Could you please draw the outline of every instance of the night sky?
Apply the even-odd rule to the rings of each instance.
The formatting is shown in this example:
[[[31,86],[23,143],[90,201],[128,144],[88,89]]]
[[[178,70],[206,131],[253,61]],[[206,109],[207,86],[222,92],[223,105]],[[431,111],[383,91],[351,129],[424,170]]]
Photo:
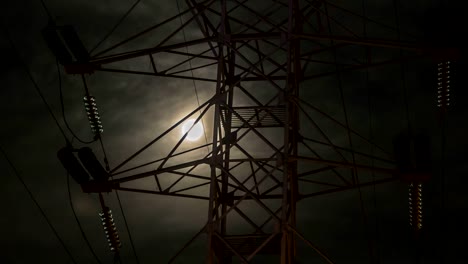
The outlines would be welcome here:
[[[415,263],[413,251],[420,247],[421,263],[467,263],[466,248],[468,195],[466,190],[468,166],[466,161],[468,141],[466,117],[468,113],[465,75],[466,71],[465,37],[467,33],[462,1],[418,0],[399,3],[400,30],[417,36],[417,40],[435,46],[449,46],[461,49],[461,58],[455,63],[452,106],[447,115],[445,163],[441,162],[441,131],[436,104],[436,64],[428,58],[404,64],[405,83],[408,93],[409,119],[414,131],[428,134],[431,142],[432,178],[424,188],[424,228],[419,246],[414,244],[408,223],[407,184],[400,181],[361,189],[368,227],[364,227],[357,190],[325,195],[301,201],[298,206],[298,229],[337,263],[369,263],[368,239],[372,240],[380,263]],[[77,263],[96,263],[84,240],[71,210],[67,187],[67,174],[57,158],[57,152],[66,143],[34,87],[22,62],[26,64],[63,129],[72,138],[63,122],[59,93],[59,79],[55,58],[42,38],[41,31],[48,23],[48,17],[39,0],[19,0],[3,3],[1,11],[2,35],[0,42],[2,54],[0,96],[0,144],[71,253]],[[198,106],[192,81],[185,80],[104,72],[97,72],[87,77],[90,90],[96,98],[104,127],[103,140],[111,168],[115,166]],[[119,194],[140,263],[166,263],[207,221],[208,202],[183,198],[124,192]],[[4,157],[0,155],[1,198],[0,229],[0,263],[73,263]],[[386,149],[392,150],[392,137],[406,128],[406,122],[400,65],[370,69],[367,85],[364,70],[340,75],[351,127],[369,137],[368,95],[371,96],[373,131],[374,140]],[[74,26],[88,51],[102,38],[135,2],[128,0],[71,0],[67,1],[49,0],[45,3],[57,24]],[[102,263],[113,263],[113,255],[109,250],[98,214],[101,210],[97,194],[84,194],[79,186],[70,178],[70,187],[73,204],[86,236]],[[104,48],[179,12],[175,1],[142,0],[120,26],[97,50]],[[91,140],[92,136],[82,102],[83,86],[80,75],[66,75],[60,65],[65,112],[70,126],[81,139]],[[335,75],[303,83],[301,96],[327,113],[344,121]],[[122,242],[121,256],[123,263],[137,263],[114,191],[104,195],[107,205],[112,209]],[[395,25],[393,2],[389,0],[365,0],[368,16],[388,25]],[[178,130],[132,161],[132,165],[164,157],[181,136]],[[174,263],[203,263],[206,252],[206,236],[202,236]],[[126,46],[122,51],[154,46],[160,38],[181,24],[177,20],[158,33]],[[336,145],[347,146],[347,135],[324,120],[317,120]],[[303,243],[298,243],[300,263],[325,263]],[[214,83],[196,81],[200,104],[209,99],[215,91]],[[376,38],[396,39],[396,33],[369,26],[368,34]],[[126,69],[151,70],[150,62],[134,60],[122,65]],[[358,30],[362,30],[359,23],[340,13],[331,13],[338,20]],[[208,141],[212,136],[213,111],[203,118]],[[361,1],[335,1],[362,14]],[[254,93],[264,101],[271,98],[271,91],[258,86]],[[201,37],[194,24],[189,24],[185,32],[188,39]],[[196,76],[215,78],[216,68],[212,67],[198,72]],[[354,55],[361,56],[362,51],[344,50],[340,55],[343,60]],[[159,57],[157,62],[160,67],[173,63],[170,55]],[[99,142],[90,146],[102,161],[103,155]],[[395,55],[375,48],[375,58]],[[154,184],[153,178],[137,182],[135,186]],[[369,147],[357,141],[355,148],[369,151]],[[445,167],[445,192],[442,187],[441,168]],[[230,222],[234,230],[241,227],[234,217]],[[183,34],[177,34],[172,43],[183,42]],[[252,143],[252,151],[262,154],[262,148]],[[264,258],[252,263],[278,263]],[[313,131],[312,127],[304,123],[303,131]],[[308,71],[322,71],[326,68],[312,67]],[[257,1],[267,9],[269,1]],[[78,148],[84,145],[74,140],[73,145]],[[446,210],[440,209],[445,196]],[[186,4],[179,0],[182,10],[186,10]],[[13,41],[18,54],[12,47],[8,37]],[[208,150],[202,149],[199,154],[204,155]],[[242,105],[244,98],[235,103]],[[192,143],[191,147],[205,143]]]

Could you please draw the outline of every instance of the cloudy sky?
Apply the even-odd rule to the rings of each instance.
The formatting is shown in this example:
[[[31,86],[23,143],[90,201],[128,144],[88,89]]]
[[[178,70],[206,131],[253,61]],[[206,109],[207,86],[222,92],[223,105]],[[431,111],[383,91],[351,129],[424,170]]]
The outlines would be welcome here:
[[[37,93],[21,60],[26,64],[64,130],[59,94],[59,78],[54,57],[40,34],[48,22],[48,17],[38,0],[20,0],[5,2],[2,7],[2,37],[0,43],[2,52],[0,100],[1,106],[0,144],[66,245],[77,263],[96,263],[84,241],[71,210],[67,188],[67,175],[56,157],[56,152],[66,144],[64,140]],[[441,256],[449,263],[464,263],[466,259],[463,246],[468,231],[466,210],[468,199],[465,189],[467,166],[464,159],[468,143],[466,119],[467,109],[464,103],[466,82],[462,78],[466,69],[466,58],[463,54],[454,71],[453,105],[448,115],[445,165],[441,161],[441,136],[436,107],[436,63],[427,59],[405,64],[405,84],[408,90],[409,116],[413,129],[430,135],[433,179],[425,186],[425,229],[420,245],[422,263],[440,263]],[[319,196],[300,202],[298,208],[298,229],[322,249],[337,263],[369,263],[367,239],[373,240],[379,263],[413,263],[414,244],[410,237],[407,212],[407,185],[401,181],[362,189],[368,225],[364,227],[357,190]],[[103,141],[112,168],[174,124],[198,105],[192,81],[179,79],[103,72],[97,72],[87,77],[90,90],[97,100],[104,127]],[[139,263],[166,263],[207,221],[208,202],[177,197],[125,192],[119,192]],[[1,189],[0,240],[0,262],[5,263],[73,263],[3,156],[0,160]],[[404,129],[406,125],[400,65],[369,69],[369,80],[365,82],[365,71],[342,74],[341,79],[351,127],[369,137],[368,94],[372,96],[373,137],[377,143],[390,150],[392,137]],[[399,3],[399,17],[401,30],[417,36],[416,40],[435,45],[464,47],[463,36],[466,31],[462,26],[463,16],[461,1],[437,1],[421,0]],[[108,0],[102,1],[78,0],[62,1],[45,1],[57,24],[74,26],[88,50],[92,49],[135,2],[128,0]],[[113,263],[112,255],[108,248],[98,214],[101,210],[97,194],[84,194],[78,185],[71,179],[71,194],[76,213],[93,248],[102,263]],[[142,0],[122,24],[99,48],[104,48],[178,13],[176,1]],[[91,140],[92,136],[82,103],[83,87],[80,76],[66,74],[61,66],[61,78],[66,116],[73,130],[84,140]],[[303,99],[344,122],[336,75],[304,82],[301,92]],[[123,244],[122,263],[137,263],[114,191],[103,196],[112,210]],[[177,129],[129,164],[135,165],[162,157],[168,153],[181,135]],[[365,1],[368,15],[373,20],[395,26],[393,2],[389,0]],[[117,52],[151,47],[180,24],[179,19],[160,30],[122,48]],[[202,263],[205,257],[205,237],[201,236],[181,257],[178,263]],[[347,146],[347,134],[311,111],[312,116],[337,145]],[[362,22],[355,17],[330,10],[335,19],[362,34]],[[213,83],[197,81],[196,85],[200,104],[212,97],[216,88]],[[150,71],[152,66],[148,60],[134,60],[115,66],[115,68]],[[258,99],[266,103],[272,96],[271,87],[246,83]],[[322,263],[320,258],[303,244],[298,244],[301,263]],[[381,27],[369,25],[368,33],[375,38],[396,39],[395,31],[385,31]],[[167,67],[182,58],[169,54],[161,54],[157,59],[157,67]],[[187,40],[200,38],[201,34],[194,23],[187,25],[185,32]],[[216,66],[194,72],[197,77],[216,79]],[[362,13],[362,1],[350,3],[335,0],[331,2]],[[441,183],[440,170],[445,167],[445,211],[441,210]],[[246,138],[243,146],[259,156],[264,154],[263,149]],[[314,64],[308,68],[308,74],[328,71],[330,66]],[[204,117],[207,136],[210,141],[213,110]],[[345,49],[338,56],[344,61],[363,52]],[[375,49],[374,58],[389,58],[396,53]],[[312,126],[305,121],[301,131],[313,138],[316,134]],[[234,230],[242,229],[241,219],[233,217],[229,222]],[[258,1],[256,8],[263,10],[271,8],[269,1]],[[154,185],[153,178],[135,183],[137,187]],[[98,142],[90,146],[102,160],[102,151]],[[200,158],[208,152],[204,147],[188,159]],[[183,34],[176,34],[168,43],[183,42]],[[236,99],[236,105],[248,104],[248,100],[241,96]],[[203,138],[199,142],[182,145],[184,149],[205,143]],[[256,263],[277,263],[267,259],[258,259]],[[269,138],[276,139],[277,133],[265,131]],[[364,143],[356,143],[356,148],[369,149]],[[244,209],[252,213],[254,209],[246,203]],[[14,42],[17,52],[13,49],[7,35]],[[208,189],[199,189],[199,193],[207,194]],[[180,1],[181,9],[185,11],[186,5]],[[74,140],[74,147],[84,146]],[[245,12],[246,21],[253,19]],[[202,167],[197,173],[206,174]]]

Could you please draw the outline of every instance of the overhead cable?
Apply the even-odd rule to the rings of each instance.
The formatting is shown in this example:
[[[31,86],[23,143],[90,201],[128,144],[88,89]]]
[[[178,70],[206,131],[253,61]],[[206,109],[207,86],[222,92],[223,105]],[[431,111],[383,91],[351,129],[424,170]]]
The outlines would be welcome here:
[[[117,28],[126,18],[133,10],[139,3],[142,0],[137,0],[128,10],[117,22],[114,26],[89,52],[90,54],[98,48],[106,39],[112,35]]]
[[[39,204],[35,197],[25,182],[17,169],[1,146],[0,147],[0,151],[13,171],[18,180],[19,180],[27,192],[29,196],[39,210],[41,214],[51,229],[55,236],[59,241],[66,253],[74,264],[78,264],[77,263],[75,259],[68,248],[63,240],[58,233],[56,229],[48,217],[43,209]]]
[[[89,249],[95,259],[97,263],[102,264],[102,263],[96,254],[91,245],[83,229],[80,221],[78,217],[74,208],[73,202],[71,194],[70,184],[69,181],[70,175],[71,174],[67,173],[67,185],[68,195],[70,207],[73,213],[73,214],[78,226],[83,238]]]

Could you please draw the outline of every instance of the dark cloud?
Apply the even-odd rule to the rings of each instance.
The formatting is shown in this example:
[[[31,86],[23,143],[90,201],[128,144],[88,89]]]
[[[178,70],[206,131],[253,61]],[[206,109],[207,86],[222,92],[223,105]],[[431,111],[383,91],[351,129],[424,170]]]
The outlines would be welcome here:
[[[6,38],[2,38],[3,62],[0,67],[1,145],[6,150],[39,203],[79,263],[93,263],[93,259],[82,238],[69,206],[66,175],[55,154],[65,143],[48,114]],[[444,248],[447,262],[462,263],[463,239],[466,235],[466,207],[465,178],[466,114],[463,74],[467,67],[462,60],[458,65],[453,111],[448,118],[446,167],[446,211],[440,211],[440,129],[435,108],[435,86],[433,62],[423,61],[404,65],[410,110],[409,117],[415,129],[431,136],[434,178],[425,188],[426,228],[420,249],[426,263],[435,263]],[[337,263],[368,263],[367,242],[368,237],[376,240],[381,263],[412,263],[412,242],[407,222],[407,186],[401,182],[361,189],[367,216],[367,226],[363,225],[358,190],[320,196],[300,202],[298,213],[298,229],[321,248]],[[96,97],[104,124],[104,141],[112,168],[195,108],[197,104],[192,81],[186,80],[97,72],[87,78],[90,90]],[[368,86],[365,71],[340,74],[341,81],[334,76],[304,82],[300,92],[309,102],[341,122],[345,120],[337,85],[342,84],[351,127],[368,138],[369,131],[368,94],[371,98],[373,134],[379,144],[391,150],[391,138],[407,127],[400,69],[398,65],[368,70]],[[164,196],[119,192],[140,263],[164,263],[206,223],[207,202]],[[0,258],[1,263],[72,263],[5,161],[0,159],[2,200]],[[39,1],[8,1],[1,17],[21,55],[62,125],[55,60],[39,33],[48,23]],[[462,46],[461,9],[456,5],[440,7],[432,1],[400,2],[400,25],[402,31],[418,35],[423,40],[433,44],[448,43]],[[125,11],[132,5],[132,1],[46,1],[58,23],[74,25],[87,48],[91,49],[106,34]],[[112,257],[108,250],[98,214],[101,209],[96,195],[86,194],[71,180],[71,190],[75,209],[91,244],[103,263],[111,263]],[[142,1],[126,20],[100,47],[106,47],[178,12],[174,1]],[[65,75],[61,68],[64,102],[69,124],[81,138],[88,140],[92,137],[82,104],[83,90],[80,76]],[[122,256],[124,263],[136,263],[115,194],[103,195],[114,215],[123,243]],[[163,141],[150,148],[128,166],[135,165],[167,154],[180,136],[180,131],[174,131]],[[336,145],[347,146],[348,140],[345,130],[309,108],[311,115]],[[371,18],[393,26],[392,1],[367,1],[367,12]],[[153,46],[179,25],[179,20],[117,51],[122,51]],[[201,236],[181,257],[178,263],[203,263],[206,251],[206,236]],[[276,95],[276,90],[270,83],[245,83],[245,89],[265,103]],[[255,135],[239,144],[255,154],[271,153]],[[342,49],[338,54],[338,61],[349,63],[354,59],[364,60],[365,51],[357,49]],[[300,263],[320,262],[320,258],[302,242],[298,242]],[[148,70],[152,66],[147,59],[136,59],[114,66],[120,69]],[[214,94],[215,84],[196,81],[199,99],[202,104]],[[265,220],[267,214],[256,204],[250,201],[241,205],[258,222]],[[396,32],[368,24],[368,35],[377,38],[396,38]],[[167,54],[155,56],[156,67],[162,69],[185,57]],[[302,135],[325,140],[305,118],[301,128]],[[245,220],[234,216],[228,220],[234,233],[246,229]],[[152,177],[126,185],[153,190],[155,182]],[[332,71],[334,67],[311,62],[306,73]],[[190,24],[185,32],[188,40],[202,37],[195,24]],[[194,71],[196,76],[214,78],[216,67]],[[356,149],[369,153],[370,145],[353,136]],[[326,157],[338,159],[329,149],[313,145],[315,149]],[[234,105],[244,105],[253,102],[239,92]],[[341,4],[360,14],[362,7],[350,1]],[[162,186],[169,186],[177,177],[162,174]],[[264,131],[267,138],[274,139],[283,136],[279,131]],[[375,58],[389,58],[396,54],[377,50]],[[212,126],[213,112],[209,111],[204,120],[206,128]],[[361,31],[360,22],[356,18],[345,25]],[[337,11],[337,20],[346,23],[348,15]],[[276,263],[267,257],[259,257],[255,263]],[[266,53],[271,52],[276,48],[266,44],[260,48]],[[169,43],[182,42],[183,34],[177,34]],[[101,160],[102,154],[99,145],[91,146]],[[334,60],[330,54],[313,58],[319,60]],[[275,54],[272,58],[285,63],[285,55]],[[195,173],[210,175],[206,166]],[[203,150],[189,158],[200,158],[207,152]],[[317,44],[309,43],[304,49],[318,48]],[[372,175],[362,173],[360,179],[369,179]],[[209,192],[206,188],[193,192],[199,194]],[[186,162],[188,158],[178,158],[173,162]],[[311,165],[301,165],[301,170],[311,169]],[[265,69],[273,68],[273,64],[265,63]],[[270,207],[276,209],[279,204],[271,202]],[[245,48],[245,55],[256,56]],[[181,148],[186,149],[193,145],[185,143]],[[250,168],[238,168],[239,174]],[[195,51],[206,47],[189,47]],[[341,33],[343,29],[336,26],[335,31]],[[317,177],[330,177],[327,172]],[[207,131],[209,141],[213,132]],[[370,161],[361,157],[363,164]],[[242,156],[238,150],[232,154]],[[240,65],[249,66],[244,60]]]

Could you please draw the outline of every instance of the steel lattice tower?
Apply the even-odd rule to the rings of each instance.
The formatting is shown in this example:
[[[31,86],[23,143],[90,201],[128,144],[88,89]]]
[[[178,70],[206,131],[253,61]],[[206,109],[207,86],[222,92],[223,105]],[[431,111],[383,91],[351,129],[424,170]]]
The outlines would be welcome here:
[[[207,223],[196,236],[206,232],[208,239],[208,263],[229,264],[236,258],[245,263],[255,263],[255,256],[262,254],[278,255],[281,264],[296,264],[296,243],[300,240],[310,246],[328,263],[332,261],[296,229],[297,202],[307,198],[400,180],[401,175],[390,155],[349,127],[348,122],[340,122],[314,105],[301,95],[302,89],[310,89],[310,83],[318,78],[346,73],[426,57],[434,58],[437,62],[451,59],[453,54],[450,49],[437,49],[411,42],[368,38],[358,29],[345,25],[329,14],[330,10],[342,10],[346,19],[384,26],[334,4],[316,0],[260,1],[238,0],[185,0],[187,9],[146,30],[89,57],[76,54],[72,61],[62,61],[68,74],[84,75],[101,71],[128,74],[139,74],[165,78],[177,78],[215,85],[215,94],[193,111],[110,171],[113,178],[104,182],[92,181],[82,184],[84,192],[128,191],[206,200],[209,204]],[[140,171],[150,165],[158,167],[134,174],[130,169],[122,171],[127,163],[180,126],[188,118],[195,118],[197,122],[203,119],[209,137],[207,144],[179,151],[185,140],[184,135],[162,159],[139,166]],[[162,37],[151,47],[121,52],[120,48],[169,24],[176,25],[176,29]],[[331,122],[341,129],[338,133],[349,138],[350,147],[336,146],[316,121],[316,115]],[[151,64],[151,71],[138,71],[116,67],[120,62],[145,59]],[[155,187],[151,190],[125,187],[126,183],[148,177],[155,178]],[[352,148],[351,136],[378,150],[374,155],[360,152]],[[230,217],[234,214],[243,219],[247,232],[235,233],[230,228]],[[269,216],[263,222],[241,209],[241,205],[248,203]],[[399,56],[392,56],[385,59],[373,59],[371,51],[375,50],[402,50]],[[176,180],[164,189],[160,182],[165,173],[177,176]],[[160,65],[158,58],[162,54],[177,57],[170,65]],[[349,59],[338,54],[342,51],[359,51],[359,60]],[[203,182],[178,189],[178,184],[186,179],[196,179]],[[186,30],[196,25],[198,31],[189,39],[185,39]],[[359,172],[375,172],[375,179],[357,177]],[[372,166],[363,159],[374,160],[387,165]],[[187,154],[204,156],[196,159],[180,158]],[[202,186],[209,186],[209,192],[196,192]],[[316,146],[334,155],[322,155]],[[320,174],[328,175],[318,180],[313,177]],[[184,40],[174,37],[183,33]],[[208,145],[209,154],[204,153]]]

